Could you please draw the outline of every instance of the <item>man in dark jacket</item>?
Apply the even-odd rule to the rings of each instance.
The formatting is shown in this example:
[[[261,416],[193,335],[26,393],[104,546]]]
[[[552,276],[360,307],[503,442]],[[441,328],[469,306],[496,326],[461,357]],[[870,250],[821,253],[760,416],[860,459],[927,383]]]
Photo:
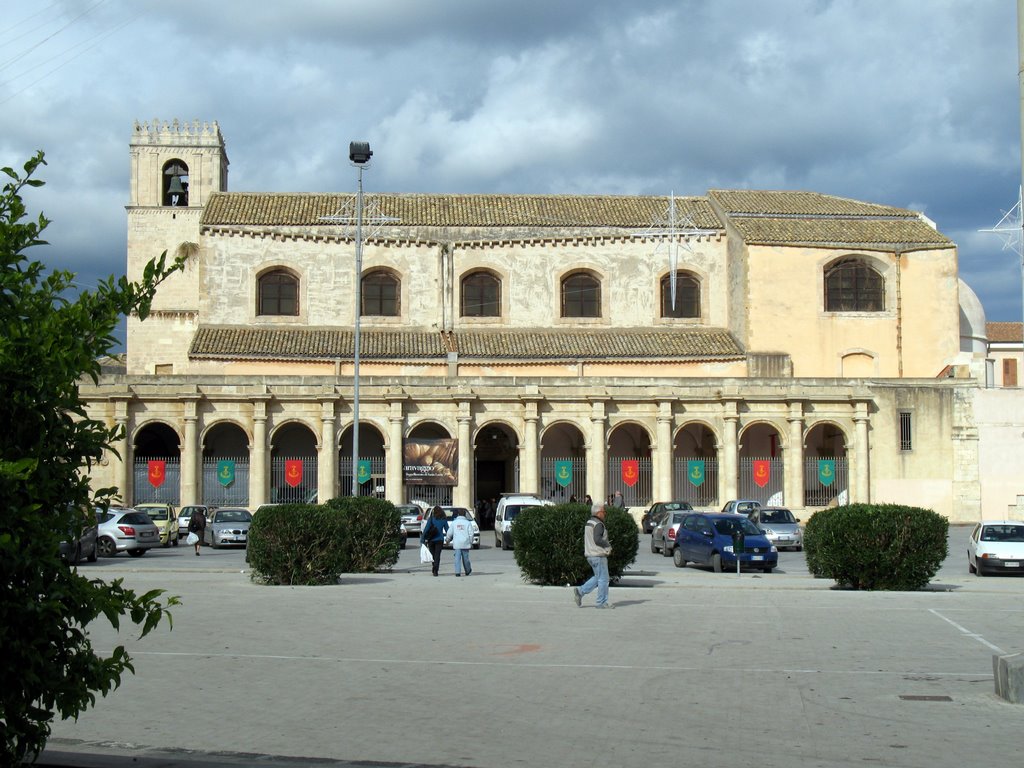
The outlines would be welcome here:
[[[584,536],[584,552],[594,574],[580,587],[573,587],[573,596],[577,607],[582,605],[582,597],[597,588],[598,592],[595,607],[601,609],[609,609],[613,607],[608,601],[609,572],[608,565],[608,558],[612,550],[604,523],[605,515],[605,505],[599,502],[592,505],[592,514],[585,527]]]

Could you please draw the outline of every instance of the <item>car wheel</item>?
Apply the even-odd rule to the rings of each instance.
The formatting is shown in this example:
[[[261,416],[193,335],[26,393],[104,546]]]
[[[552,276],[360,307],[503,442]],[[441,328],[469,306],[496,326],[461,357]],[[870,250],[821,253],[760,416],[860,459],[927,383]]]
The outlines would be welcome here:
[[[969,574],[973,574],[976,573],[976,567],[971,563],[969,559],[968,560],[968,570]]]
[[[146,550],[144,549],[129,549],[128,554],[133,557],[140,557],[145,554]]]
[[[764,566],[762,569],[763,573],[768,574],[772,573],[773,567],[771,566]]]
[[[980,564],[981,563],[977,563],[975,569],[975,575],[979,577],[982,577],[986,575],[983,570]]]
[[[173,540],[173,546],[176,547],[179,545],[179,536],[175,536]]]
[[[655,555],[658,551],[658,550],[656,546],[655,541],[653,534],[652,535],[650,545],[651,553]]]
[[[800,546],[795,547],[795,551],[800,552],[804,549],[803,548],[801,544]]]
[[[94,542],[93,547],[90,553],[87,557],[88,562],[93,563],[97,562],[98,550],[98,544]]]
[[[715,573],[721,573],[723,569],[721,554],[716,553],[712,555],[711,562],[712,568]]]
[[[686,561],[683,557],[680,548],[676,547],[673,552],[673,561],[676,567],[682,568],[686,566]]]
[[[99,551],[99,555],[106,558],[116,556],[117,552],[116,544],[113,539],[107,537],[103,537],[97,540],[97,547]]]
[[[506,545],[505,540],[503,535],[499,537],[499,547],[502,551],[506,549]]]
[[[479,550],[480,548],[480,543],[476,543],[471,547],[475,550]]]
[[[665,557],[671,557],[673,549],[669,544],[667,540],[663,542],[662,551],[662,555]]]
[[[76,566],[80,563],[82,553],[81,550],[81,544],[79,541],[76,545],[75,551],[69,559],[69,564]]]

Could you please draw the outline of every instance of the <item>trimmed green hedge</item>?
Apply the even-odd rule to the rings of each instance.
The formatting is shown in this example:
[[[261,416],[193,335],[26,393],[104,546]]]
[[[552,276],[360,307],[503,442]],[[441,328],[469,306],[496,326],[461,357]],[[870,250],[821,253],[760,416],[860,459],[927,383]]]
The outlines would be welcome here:
[[[841,586],[865,590],[918,590],[924,588],[935,575],[948,553],[948,520],[934,511],[922,508],[887,504],[878,505],[854,504],[821,510],[815,513],[807,523],[804,534],[804,547],[809,570],[814,576],[834,579]]]
[[[248,539],[248,557],[254,581],[276,585],[312,585],[335,584],[342,573],[363,573],[393,566],[399,557],[400,514],[391,502],[371,497],[340,497],[323,505],[305,504],[288,504],[264,508],[254,516]]]
[[[546,585],[582,584],[593,574],[584,554],[583,543],[584,527],[590,516],[590,508],[587,504],[567,503],[554,506],[533,507],[522,510],[513,522],[514,555],[525,581]],[[639,545],[638,527],[632,516],[622,509],[608,508],[605,522],[612,551],[609,561],[609,575],[612,580],[618,579],[629,565],[635,561]]]

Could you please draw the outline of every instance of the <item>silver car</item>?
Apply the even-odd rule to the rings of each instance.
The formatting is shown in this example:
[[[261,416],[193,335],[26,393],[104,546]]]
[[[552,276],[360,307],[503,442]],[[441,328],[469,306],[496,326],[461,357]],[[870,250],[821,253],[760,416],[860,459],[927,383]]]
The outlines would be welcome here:
[[[209,544],[215,549],[224,546],[236,545],[246,547],[248,538],[248,533],[252,520],[252,515],[247,509],[241,508],[226,507],[217,509],[208,521],[203,533],[203,543]]]
[[[408,535],[418,537],[421,533],[424,518],[429,514],[420,505],[408,503],[410,504],[403,504],[395,505],[401,516],[401,524],[404,525]]]
[[[789,509],[778,507],[760,507],[749,512],[748,516],[751,521],[756,524],[777,549],[792,548],[798,551],[802,551],[802,530],[799,524],[800,520],[794,516]]]
[[[111,509],[106,512],[96,510],[97,525],[97,546],[100,557],[112,557],[123,551],[134,557],[142,556],[149,549],[161,545],[160,530],[146,513],[130,509]]]

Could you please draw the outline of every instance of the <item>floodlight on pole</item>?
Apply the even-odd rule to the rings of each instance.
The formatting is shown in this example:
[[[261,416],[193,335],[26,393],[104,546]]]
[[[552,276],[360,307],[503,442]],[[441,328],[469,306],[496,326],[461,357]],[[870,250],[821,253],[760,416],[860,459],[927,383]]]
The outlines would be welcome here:
[[[349,161],[358,168],[356,208],[355,257],[355,306],[354,329],[353,374],[353,416],[352,481],[351,496],[359,496],[358,468],[359,448],[359,391],[360,369],[360,340],[362,251],[363,195],[362,173],[364,168],[369,162],[372,155],[368,142],[350,142]]]

